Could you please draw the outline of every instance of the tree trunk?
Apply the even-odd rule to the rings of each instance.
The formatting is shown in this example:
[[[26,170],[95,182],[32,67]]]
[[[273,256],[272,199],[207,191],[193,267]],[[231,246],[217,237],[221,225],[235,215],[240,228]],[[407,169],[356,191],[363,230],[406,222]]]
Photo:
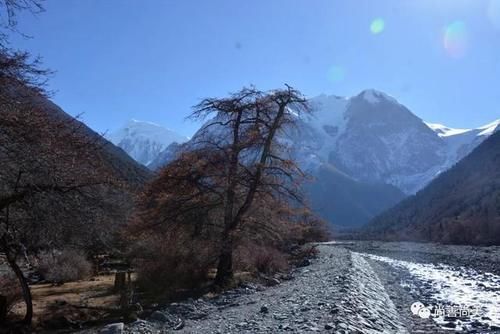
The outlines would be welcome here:
[[[116,272],[115,274],[114,287],[114,291],[117,292],[121,292],[126,289],[126,272]]]
[[[225,285],[232,279],[233,273],[232,263],[233,249],[232,231],[236,226],[238,222],[234,220],[235,191],[237,184],[237,180],[235,177],[239,165],[240,143],[240,128],[243,112],[240,110],[236,118],[233,130],[233,143],[231,149],[231,154],[228,168],[227,183],[227,187],[225,192],[224,205],[224,229],[221,240],[222,246],[218,264],[217,273],[215,279],[215,284],[220,287]]]
[[[215,279],[215,284],[220,287],[227,285],[231,280],[233,276],[233,242],[231,237],[225,233],[225,237],[222,240],[222,246],[217,269],[217,273]]]
[[[33,308],[32,297],[30,289],[28,282],[20,268],[13,257],[7,253],[7,260],[11,268],[15,274],[17,278],[22,289],[23,298],[26,306],[26,312],[23,321],[26,325],[31,326],[33,315]]]

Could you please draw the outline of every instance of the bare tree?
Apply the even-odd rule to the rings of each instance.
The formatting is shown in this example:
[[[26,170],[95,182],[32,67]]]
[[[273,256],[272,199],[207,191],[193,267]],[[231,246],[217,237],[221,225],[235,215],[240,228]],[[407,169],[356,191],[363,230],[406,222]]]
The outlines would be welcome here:
[[[96,153],[100,148],[100,142],[94,137],[86,136],[81,128],[82,124],[73,118],[57,118],[43,108],[43,103],[36,94],[32,96],[32,100],[19,100],[18,95],[11,91],[12,86],[1,86],[0,100],[4,101],[0,117],[0,252],[5,255],[10,266],[20,282],[27,309],[25,321],[28,325],[32,318],[32,303],[28,283],[17,261],[25,256],[27,247],[34,245],[58,243],[58,237],[68,240],[64,234],[72,228],[78,229],[76,215],[82,213],[82,196],[94,196],[91,190],[111,181],[109,174]],[[29,93],[21,93],[24,99]]]
[[[196,106],[191,117],[208,121],[185,148],[188,152],[183,154],[162,171],[158,180],[151,185],[143,200],[141,221],[147,226],[164,224],[170,226],[188,221],[192,224],[210,224],[217,233],[218,254],[216,284],[220,286],[225,285],[233,276],[233,253],[235,242],[244,228],[251,229],[253,225],[266,225],[250,217],[249,213],[257,197],[280,203],[291,200],[301,202],[302,198],[297,186],[304,175],[291,157],[284,133],[295,125],[299,118],[299,113],[309,113],[305,98],[296,90],[287,85],[286,89],[263,92],[253,88],[241,90],[227,98],[206,99]],[[206,210],[203,215],[198,213],[198,219],[185,220],[185,216],[195,211],[199,212],[202,207]]]
[[[283,196],[299,200],[294,182],[301,172],[297,165],[283,152],[287,152],[278,138],[280,131],[284,131],[298,120],[297,113],[309,112],[305,98],[297,91],[288,86],[283,90],[278,90],[265,93],[252,89],[245,89],[227,99],[206,99],[197,106],[192,116],[198,118],[214,117],[204,128],[208,135],[201,135],[200,139],[209,146],[217,147],[227,158],[227,164],[224,175],[226,180],[222,187],[224,195],[223,231],[221,237],[221,247],[217,269],[216,284],[223,285],[233,276],[233,255],[235,233],[251,207],[257,194],[266,193],[274,197]],[[219,126],[228,130],[229,138],[224,133],[223,138],[208,129]]]
[[[42,68],[42,62],[40,57],[33,57],[29,52],[12,48],[9,43],[8,34],[14,32],[25,36],[17,30],[17,15],[22,12],[29,12],[33,14],[38,14],[44,10],[42,4],[43,0],[0,0],[0,85],[3,89],[0,103],[0,107],[7,102],[11,103],[15,101],[12,94],[7,94],[9,91],[18,94],[17,102],[24,100],[19,94],[29,92],[30,95],[34,92],[40,95],[47,95],[46,87],[47,79],[51,71],[46,69]],[[24,89],[29,87],[29,90]]]
[[[0,0],[0,47],[3,48],[7,47],[8,41],[8,32],[15,32],[19,33],[17,29],[18,22],[17,17],[20,12],[29,12],[33,14],[37,14],[43,12],[44,8],[42,4],[44,0]]]

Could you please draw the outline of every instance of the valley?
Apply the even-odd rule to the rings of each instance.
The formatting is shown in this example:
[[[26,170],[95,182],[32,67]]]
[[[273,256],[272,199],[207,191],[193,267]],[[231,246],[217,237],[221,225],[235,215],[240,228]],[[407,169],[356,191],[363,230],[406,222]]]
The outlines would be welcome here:
[[[51,334],[270,333],[395,334],[500,333],[500,160],[499,63],[500,0],[263,1],[134,1],[0,0],[0,334]]]

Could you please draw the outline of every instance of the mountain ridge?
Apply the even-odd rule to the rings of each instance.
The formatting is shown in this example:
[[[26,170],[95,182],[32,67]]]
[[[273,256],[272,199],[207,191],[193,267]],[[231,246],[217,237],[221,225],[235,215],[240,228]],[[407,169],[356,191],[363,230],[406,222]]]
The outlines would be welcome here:
[[[120,147],[134,159],[145,166],[149,165],[159,154],[171,144],[175,142],[182,143],[189,140],[189,138],[181,135],[172,130],[152,122],[142,121],[131,119],[125,125],[111,133],[108,137],[111,142]]]

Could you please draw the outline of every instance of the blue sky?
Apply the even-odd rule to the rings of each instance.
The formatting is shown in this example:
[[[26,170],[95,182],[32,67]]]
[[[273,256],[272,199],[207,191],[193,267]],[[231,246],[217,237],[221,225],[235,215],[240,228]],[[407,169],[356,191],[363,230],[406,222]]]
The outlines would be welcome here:
[[[28,40],[13,36],[13,46],[27,49],[43,57],[46,65],[57,72],[49,83],[56,92],[52,99],[72,115],[83,113],[84,121],[98,131],[114,130],[131,118],[156,122],[190,136],[198,127],[185,119],[191,107],[204,97],[224,95],[251,83],[262,89],[280,87],[285,83],[295,86],[309,96],[322,94],[353,95],[366,88],[375,88],[394,96],[423,119],[456,127],[473,127],[482,125],[500,117],[500,0],[209,0],[46,0],[46,12],[36,17],[26,14],[19,18],[19,30],[34,37]]]

